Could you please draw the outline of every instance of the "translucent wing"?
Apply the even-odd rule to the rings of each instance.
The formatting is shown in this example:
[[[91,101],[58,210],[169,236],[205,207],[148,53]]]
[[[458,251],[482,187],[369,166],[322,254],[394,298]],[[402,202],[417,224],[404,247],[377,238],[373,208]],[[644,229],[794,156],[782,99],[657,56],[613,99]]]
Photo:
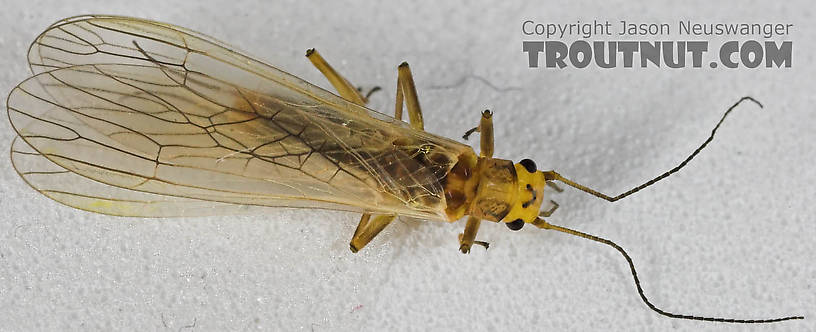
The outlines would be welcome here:
[[[160,23],[119,17],[85,17],[65,20],[52,26],[33,43],[29,57],[35,75],[12,90],[8,102],[10,120],[22,139],[34,149],[39,156],[76,175],[116,188],[104,192],[84,185],[55,200],[80,208],[108,214],[153,216],[176,215],[171,207],[209,202],[255,206],[303,206],[404,215],[432,219],[446,219],[442,180],[461,154],[472,153],[469,147],[437,136],[412,130],[400,122],[353,104],[286,73],[242,55],[216,41],[184,29]],[[55,181],[30,181],[26,180],[44,194]],[[162,204],[129,203],[157,200],[151,195],[166,196]],[[137,199],[118,199],[129,191],[138,191]],[[116,209],[108,209],[110,201],[118,201]]]
[[[12,162],[19,175],[33,188],[48,197],[72,207],[111,215],[151,217],[194,216],[249,214],[261,212],[254,206],[223,203],[135,191],[104,184],[79,175],[59,166],[40,154],[18,137],[12,144],[11,156]]]

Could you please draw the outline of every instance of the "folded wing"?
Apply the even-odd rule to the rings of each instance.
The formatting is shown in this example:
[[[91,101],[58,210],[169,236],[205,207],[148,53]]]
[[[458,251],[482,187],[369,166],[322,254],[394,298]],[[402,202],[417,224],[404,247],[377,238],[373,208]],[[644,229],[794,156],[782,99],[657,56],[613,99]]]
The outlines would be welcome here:
[[[193,206],[207,201],[225,205],[315,207],[366,212],[385,212],[432,219],[444,219],[444,199],[440,183],[458,156],[470,148],[431,134],[413,131],[402,123],[358,106],[281,71],[233,51],[224,44],[184,29],[155,22],[113,17],[88,17],[55,24],[32,44],[29,58],[36,75],[13,89],[8,101],[10,120],[22,139],[35,150],[36,155],[73,174],[115,188],[102,195],[98,188],[75,190],[70,195],[52,194],[48,196],[77,208],[118,215],[164,216],[195,213],[173,213],[169,206]],[[127,191],[139,192],[139,199],[118,199]],[[163,203],[146,204],[131,201],[164,202],[150,195],[172,196]],[[28,182],[45,193],[49,190],[28,178]],[[131,207],[110,209],[112,201],[130,202],[112,205]]]

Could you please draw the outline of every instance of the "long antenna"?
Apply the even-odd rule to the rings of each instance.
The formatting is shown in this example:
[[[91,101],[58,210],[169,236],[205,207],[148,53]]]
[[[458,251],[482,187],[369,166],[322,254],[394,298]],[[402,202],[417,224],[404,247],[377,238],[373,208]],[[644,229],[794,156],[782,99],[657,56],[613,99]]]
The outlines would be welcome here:
[[[711,132],[708,138],[684,160],[679,165],[647,182],[617,196],[612,197],[575,182],[562,176],[558,173],[554,171],[544,171],[545,178],[549,181],[560,181],[570,186],[595,196],[606,200],[612,202],[619,200],[643,189],[661,180],[678,171],[684,167],[708,145],[713,139],[716,132],[729,114],[741,103],[747,100],[753,102],[763,109],[763,105],[760,102],[749,96],[743,97],[727,109]]]
[[[632,259],[624,249],[612,241],[599,237],[571,229],[547,223],[544,219],[537,218],[532,224],[543,229],[550,229],[598,242],[612,247],[622,254],[628,263],[636,287],[639,295],[643,302],[652,310],[662,315],[673,318],[703,321],[731,323],[743,323],[747,324],[760,323],[771,323],[792,320],[804,319],[804,316],[791,316],[779,318],[767,319],[739,319],[712,317],[706,317],[690,315],[677,314],[665,311],[652,304],[645,295],[642,288],[636,271]]]

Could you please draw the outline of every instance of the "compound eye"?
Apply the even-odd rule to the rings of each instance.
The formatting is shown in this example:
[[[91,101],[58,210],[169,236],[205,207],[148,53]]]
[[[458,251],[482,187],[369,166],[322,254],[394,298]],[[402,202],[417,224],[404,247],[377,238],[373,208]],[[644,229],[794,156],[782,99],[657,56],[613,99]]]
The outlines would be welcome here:
[[[532,160],[528,159],[524,159],[519,162],[529,173],[533,173],[536,172],[536,165]]]
[[[505,225],[511,230],[516,231],[521,230],[525,223],[522,219],[517,219],[509,223],[505,223]]]

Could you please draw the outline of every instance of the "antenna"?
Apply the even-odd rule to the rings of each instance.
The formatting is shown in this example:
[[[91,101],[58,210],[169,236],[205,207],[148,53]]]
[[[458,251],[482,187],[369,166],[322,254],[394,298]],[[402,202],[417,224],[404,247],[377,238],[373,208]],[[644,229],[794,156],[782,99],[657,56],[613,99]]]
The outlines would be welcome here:
[[[757,323],[771,323],[792,320],[804,319],[804,316],[792,316],[768,319],[739,319],[712,317],[708,317],[679,314],[668,312],[661,309],[652,304],[645,295],[640,283],[633,261],[626,251],[622,247],[611,241],[603,238],[560,226],[550,224],[538,217],[532,224],[543,229],[549,229],[572,235],[608,245],[612,247],[622,254],[628,263],[638,293],[643,302],[652,310],[664,316],[673,318],[713,322],[736,323],[752,324]]]
[[[560,174],[554,171],[544,171],[545,178],[549,181],[560,181],[572,187],[608,201],[613,202],[621,199],[652,185],[678,171],[684,167],[712,141],[716,132],[729,114],[741,103],[747,100],[757,104],[760,108],[764,107],[761,103],[749,96],[745,96],[727,109],[711,132],[708,138],[684,160],[677,166],[650,180],[626,192],[614,197],[609,196],[593,189],[577,183],[560,175]]]

